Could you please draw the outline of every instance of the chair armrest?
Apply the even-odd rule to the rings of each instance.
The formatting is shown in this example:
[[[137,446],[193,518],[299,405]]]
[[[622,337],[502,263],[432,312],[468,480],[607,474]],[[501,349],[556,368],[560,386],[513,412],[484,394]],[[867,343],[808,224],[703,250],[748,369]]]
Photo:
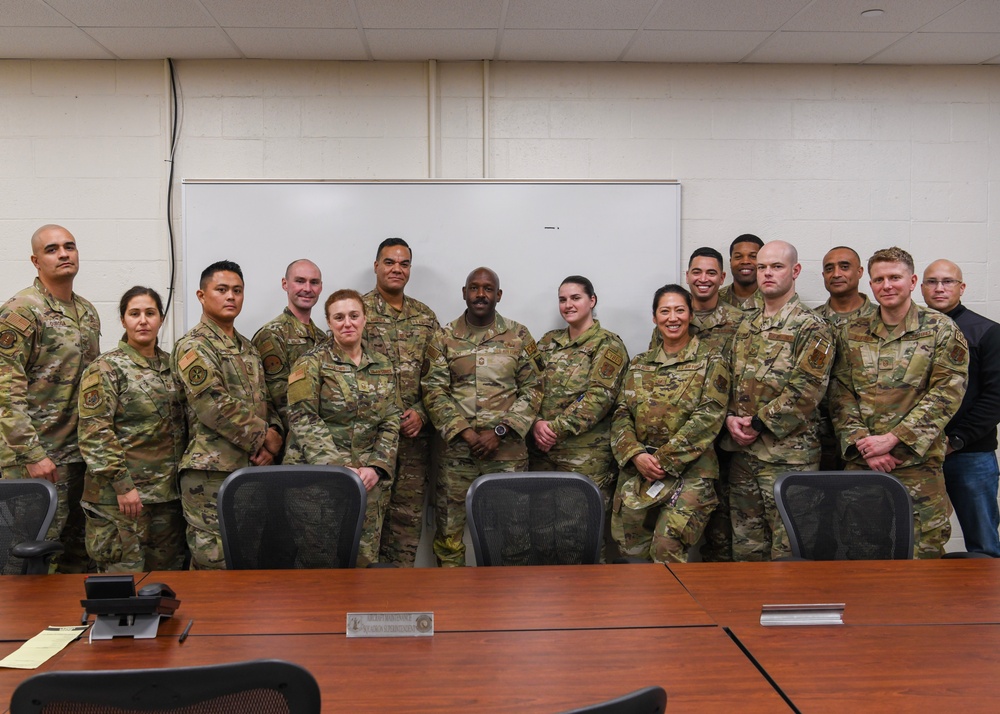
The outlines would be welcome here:
[[[25,541],[14,545],[11,549],[11,554],[17,557],[26,559],[43,558],[63,551],[64,547],[62,543],[51,541]]]

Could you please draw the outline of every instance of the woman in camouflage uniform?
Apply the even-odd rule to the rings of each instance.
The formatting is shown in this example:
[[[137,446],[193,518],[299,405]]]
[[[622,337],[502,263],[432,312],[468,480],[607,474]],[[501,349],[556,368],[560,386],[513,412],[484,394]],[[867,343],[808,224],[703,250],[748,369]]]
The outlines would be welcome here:
[[[185,419],[169,363],[169,355],[156,345],[163,314],[161,297],[151,289],[135,285],[122,296],[119,309],[125,333],[117,348],[102,355],[85,370],[81,381],[78,430],[80,450],[87,465],[82,503],[86,516],[86,548],[101,572],[136,572],[181,568],[186,558],[185,526],[177,483],[177,465],[187,443]]]
[[[699,540],[717,500],[713,482],[718,476],[718,461],[713,445],[725,418],[729,392],[730,375],[725,361],[689,331],[692,308],[691,295],[679,285],[666,285],[655,292],[652,317],[662,339],[655,347],[631,360],[614,414],[612,428],[612,450],[622,470],[612,509],[611,532],[624,554],[664,562],[686,562],[690,548]]]
[[[315,347],[296,362],[289,377],[288,401],[289,439],[284,464],[319,464],[348,467],[359,475],[367,491],[367,504],[358,562],[359,566],[377,562],[386,500],[381,494],[392,486],[396,459],[401,411],[397,402],[393,366],[385,357],[368,348],[362,337],[366,321],[362,296],[354,290],[338,290],[328,297],[325,308],[332,339]]]
[[[617,472],[610,446],[611,416],[628,362],[627,351],[621,339],[615,334],[603,329],[592,313],[598,301],[592,283],[586,277],[575,275],[566,278],[559,287],[559,310],[568,327],[546,333],[537,345],[544,364],[543,382],[544,394],[538,418],[531,430],[532,438],[529,442],[529,468],[533,471],[571,471],[587,476],[601,489],[607,506],[614,491]]]

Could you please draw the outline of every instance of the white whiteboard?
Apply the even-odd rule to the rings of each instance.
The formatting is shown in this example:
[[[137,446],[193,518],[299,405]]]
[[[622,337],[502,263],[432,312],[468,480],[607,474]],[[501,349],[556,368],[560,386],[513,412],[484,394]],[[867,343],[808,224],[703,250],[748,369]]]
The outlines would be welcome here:
[[[247,295],[236,329],[249,336],[280,312],[287,301],[279,283],[288,262],[306,257],[321,267],[325,287],[313,319],[325,329],[321,302],[336,288],[353,288],[364,294],[374,287],[373,265],[378,244],[387,237],[403,237],[413,249],[413,267],[406,293],[430,305],[443,325],[459,316],[466,309],[460,291],[470,270],[484,264],[500,276],[503,293],[498,312],[528,326],[536,340],[548,330],[565,326],[557,310],[557,287],[567,275],[580,274],[592,279],[599,300],[596,314],[604,327],[622,336],[632,356],[646,348],[652,328],[651,296],[660,285],[680,279],[680,185],[676,182],[574,182],[422,181],[374,182],[184,180],[183,185],[184,254],[183,261],[184,330],[198,323],[202,310],[195,296],[201,271],[216,260],[234,260],[243,268]]]

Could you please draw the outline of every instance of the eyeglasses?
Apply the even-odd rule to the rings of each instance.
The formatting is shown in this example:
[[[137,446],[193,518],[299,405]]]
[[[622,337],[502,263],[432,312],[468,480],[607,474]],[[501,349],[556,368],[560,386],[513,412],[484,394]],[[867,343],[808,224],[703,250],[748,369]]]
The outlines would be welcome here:
[[[935,288],[939,285],[947,289],[950,289],[962,282],[960,280],[948,278],[944,279],[938,279],[930,278],[924,280],[922,284],[929,288]]]

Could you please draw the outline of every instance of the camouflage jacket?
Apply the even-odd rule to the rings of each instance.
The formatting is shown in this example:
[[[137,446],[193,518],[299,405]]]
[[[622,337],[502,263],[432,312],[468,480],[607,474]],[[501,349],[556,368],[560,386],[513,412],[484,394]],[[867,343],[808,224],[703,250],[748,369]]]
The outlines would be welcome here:
[[[570,340],[568,328],[547,332],[537,344],[543,364],[543,395],[538,418],[547,421],[559,440],[549,453],[609,448],[612,412],[628,365],[627,349],[617,335],[602,328],[597,321],[574,340]]]
[[[944,428],[958,409],[964,395],[968,369],[968,349],[964,336],[952,320],[943,314],[912,303],[903,323],[893,332],[885,325],[878,310],[868,317],[859,318],[844,326],[838,331],[838,351],[830,397],[831,416],[845,459],[860,466],[865,463],[854,444],[861,437],[891,433],[902,441],[890,453],[902,461],[901,468],[944,458],[946,446]]]
[[[263,445],[267,430],[271,426],[282,431],[280,419],[269,398],[263,376],[263,369],[258,352],[248,339],[237,332],[231,339],[211,320],[202,320],[175,344],[171,360],[171,369],[185,403],[189,442],[180,464],[181,469],[232,471],[250,465],[249,460]]]
[[[745,315],[743,311],[720,299],[715,308],[709,311],[692,311],[689,331],[691,335],[698,335],[701,341],[708,344],[709,348],[721,354],[728,353],[732,339]],[[660,346],[662,339],[658,329],[654,327],[648,349],[652,350]]]
[[[834,337],[828,323],[800,302],[798,295],[793,295],[777,314],[766,318],[761,310],[747,314],[734,337],[729,359],[733,382],[728,412],[738,416],[758,416],[764,423],[765,431],[748,447],[740,447],[725,430],[721,444],[726,451],[747,451],[766,463],[808,464],[819,460],[818,405],[826,390],[834,358]]]
[[[857,309],[847,313],[839,313],[833,310],[829,300],[821,306],[815,308],[815,312],[828,321],[835,330],[852,321],[858,318],[864,317],[868,317],[878,310],[878,304],[872,302],[866,294],[860,293],[864,303]]]
[[[630,461],[648,447],[655,448],[657,460],[669,476],[711,478],[718,477],[718,463],[713,444],[723,426],[729,394],[730,378],[728,365],[723,357],[696,336],[678,354],[668,355],[660,346],[634,357],[628,367],[623,387],[618,398],[612,425],[612,451],[623,472],[638,473]]]
[[[524,438],[535,421],[542,397],[541,362],[536,343],[525,326],[496,314],[494,324],[485,331],[472,329],[467,323],[464,314],[436,333],[427,348],[422,380],[425,407],[434,426],[439,430],[446,442],[450,442],[468,427],[479,431],[493,428],[502,422],[516,431],[520,438],[509,435],[502,440],[497,451],[491,458],[498,461],[519,460],[527,457]]]
[[[720,301],[725,302],[745,312],[763,308],[763,298],[758,289],[749,297],[744,299],[739,298],[735,293],[732,282],[719,290],[719,297]]]
[[[404,410],[411,408],[418,414],[424,425],[423,431],[431,431],[430,421],[423,405],[420,381],[420,373],[427,345],[440,326],[433,311],[425,304],[412,298],[404,296],[403,310],[397,312],[376,289],[363,296],[366,312],[365,340],[371,349],[387,358],[393,364],[399,407]]]
[[[187,443],[185,418],[177,387],[170,371],[169,354],[157,348],[156,359],[151,361],[122,340],[118,348],[102,355],[87,368],[81,382],[79,406],[80,416],[78,431],[80,451],[87,465],[83,498],[86,502],[117,505],[117,496],[136,488],[144,504],[178,500],[177,468]]]
[[[287,432],[287,398],[288,378],[294,363],[308,351],[327,339],[327,335],[312,321],[307,325],[300,322],[286,307],[281,314],[261,327],[251,341],[258,351],[262,361],[266,386],[272,402],[280,417]]]
[[[77,439],[78,390],[83,371],[100,353],[100,323],[97,311],[91,303],[73,293],[73,309],[57,299],[36,279],[33,286],[19,292],[0,308],[0,468],[37,463],[47,457],[58,465],[81,462]]]
[[[308,353],[295,364],[289,379],[288,391],[290,431],[285,463],[294,464],[298,463],[356,467],[363,466],[383,468],[390,478],[394,475],[401,412],[396,401],[396,390],[392,365],[386,358],[372,351],[364,342],[360,365],[355,365],[331,339]]]

